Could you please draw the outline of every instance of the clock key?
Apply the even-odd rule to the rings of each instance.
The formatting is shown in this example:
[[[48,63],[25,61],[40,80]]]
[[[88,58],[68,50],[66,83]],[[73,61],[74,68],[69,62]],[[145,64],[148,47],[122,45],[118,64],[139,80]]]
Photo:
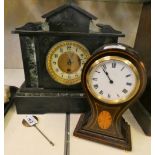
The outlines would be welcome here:
[[[35,124],[34,126],[45,139],[53,146],[54,146],[54,143],[41,131]]]
[[[54,143],[40,130],[36,124],[38,123],[38,118],[36,116],[28,115],[23,119],[22,124],[26,127],[35,127],[44,138],[53,146],[54,146]]]

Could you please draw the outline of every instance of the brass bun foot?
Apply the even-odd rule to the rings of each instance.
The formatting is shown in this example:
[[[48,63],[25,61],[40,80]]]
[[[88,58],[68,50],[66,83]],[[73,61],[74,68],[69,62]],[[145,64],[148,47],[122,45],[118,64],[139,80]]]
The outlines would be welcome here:
[[[83,128],[86,121],[85,120],[86,115],[84,114],[82,114],[76,127],[73,134],[74,136],[85,139],[104,144],[106,145],[110,145],[110,146],[125,150],[130,151],[132,150],[131,141],[130,126],[124,121],[122,125],[123,125],[122,128],[123,131],[125,136],[124,135],[124,139],[122,139],[115,137],[109,136],[111,135],[100,134],[96,132],[91,132],[93,131],[86,130]]]

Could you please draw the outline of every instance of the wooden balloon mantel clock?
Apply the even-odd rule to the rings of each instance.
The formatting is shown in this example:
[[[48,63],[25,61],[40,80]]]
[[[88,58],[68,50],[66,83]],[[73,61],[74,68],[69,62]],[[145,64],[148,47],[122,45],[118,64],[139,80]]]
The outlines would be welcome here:
[[[82,90],[81,81],[81,75],[82,69],[85,63],[93,52],[98,48],[104,44],[109,43],[117,43],[119,37],[124,37],[123,33],[114,29],[111,26],[99,24],[95,25],[98,31],[94,31],[90,26],[93,21],[97,19],[94,15],[82,9],[77,5],[73,3],[67,3],[49,12],[42,16],[45,20],[45,22],[33,23],[28,23],[21,27],[17,28],[13,33],[19,34],[20,41],[22,54],[23,64],[25,76],[25,81],[21,87],[16,94],[15,101],[17,109],[17,113],[21,114],[24,113],[39,113],[62,112],[70,112],[74,113],[87,111],[89,107],[86,103],[86,99]]]
[[[144,90],[146,83],[146,75],[144,66],[142,62],[133,49],[127,46],[119,44],[110,45],[104,46],[96,51],[96,52],[87,62],[84,67],[82,74],[82,84],[88,101],[92,111],[82,115],[76,128],[74,132],[74,135],[79,137],[98,142],[106,144],[123,149],[127,150],[131,150],[130,126],[129,126],[122,117],[123,112],[137,100],[140,96]]]

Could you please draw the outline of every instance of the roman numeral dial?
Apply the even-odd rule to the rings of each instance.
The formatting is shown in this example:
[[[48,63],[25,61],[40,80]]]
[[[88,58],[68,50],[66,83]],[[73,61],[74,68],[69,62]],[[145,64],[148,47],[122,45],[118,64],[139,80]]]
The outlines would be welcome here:
[[[112,56],[113,59],[105,58],[107,59],[102,58],[95,64],[97,65],[93,65],[93,68],[89,73],[90,80],[86,80],[88,81],[87,84],[89,85],[89,89],[94,95],[94,96],[98,97],[108,103],[123,102],[126,100],[127,100],[134,94],[134,90],[135,91],[139,76],[138,71],[137,72],[136,67],[127,60],[123,58],[115,56]]]

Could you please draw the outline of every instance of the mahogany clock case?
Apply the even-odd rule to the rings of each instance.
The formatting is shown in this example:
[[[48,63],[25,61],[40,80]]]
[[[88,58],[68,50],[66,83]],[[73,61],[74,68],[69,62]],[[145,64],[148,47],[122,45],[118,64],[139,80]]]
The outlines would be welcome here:
[[[89,51],[90,55],[98,48],[104,44],[109,43],[117,43],[119,37],[124,37],[124,34],[122,32],[115,30],[109,25],[97,24],[100,30],[96,32],[89,29],[90,21],[98,19],[94,15],[82,9],[76,5],[71,3],[72,4],[66,4],[42,16],[47,20],[43,23],[28,23],[21,27],[17,28],[13,33],[19,34],[23,62],[25,77],[25,82],[18,91],[16,95],[15,101],[17,109],[17,113],[38,113],[61,112],[82,112],[87,111],[89,107],[86,102],[82,89],[81,84],[77,84],[68,86],[57,82],[51,78],[47,70],[46,65],[46,58],[49,51],[56,43],[67,40],[76,41],[80,43],[86,47]]]
[[[122,115],[132,104],[136,104],[136,102],[138,99],[142,94],[145,88],[146,84],[146,75],[145,68],[139,57],[135,54],[134,50],[126,46],[128,48],[125,50],[117,49],[113,48],[104,50],[104,46],[97,50],[95,55],[91,57],[85,65],[83,69],[82,76],[82,82],[84,90],[85,93],[89,104],[92,110],[88,113],[86,113],[81,116],[79,121],[74,132],[74,135],[78,137],[109,145],[122,149],[131,151],[130,150],[132,149],[131,141],[130,126],[125,121],[122,117]],[[98,99],[96,98],[90,93],[86,83],[86,75],[91,64],[100,58],[106,56],[110,56],[119,56],[125,58],[133,63],[136,67],[139,73],[140,77],[140,85],[137,94],[131,99],[130,100],[120,104],[109,104],[102,102]],[[112,124],[109,128],[105,129],[100,128],[97,119],[98,121],[99,114],[104,111],[106,111],[111,113],[112,120]]]

